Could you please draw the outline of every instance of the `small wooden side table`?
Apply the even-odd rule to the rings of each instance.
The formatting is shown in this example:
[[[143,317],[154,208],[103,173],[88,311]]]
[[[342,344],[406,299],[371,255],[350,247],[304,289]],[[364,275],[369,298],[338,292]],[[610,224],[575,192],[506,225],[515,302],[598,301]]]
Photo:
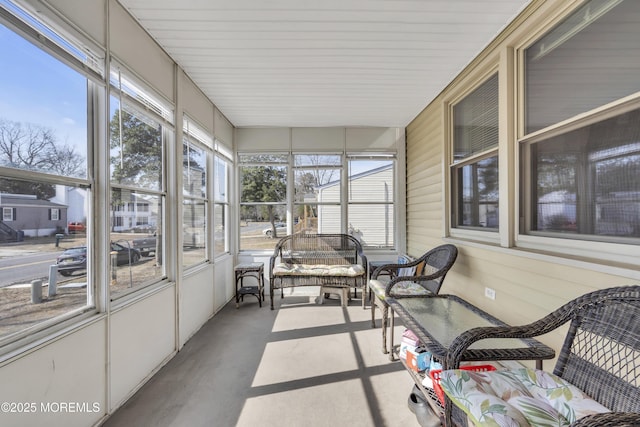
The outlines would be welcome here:
[[[264,295],[264,263],[260,262],[254,262],[252,263],[245,263],[236,265],[234,269],[235,273],[236,293],[235,291],[236,308],[238,308],[240,300],[243,300],[244,295],[252,295],[257,296],[260,308],[265,298]],[[251,277],[257,279],[257,285],[244,286],[244,277]]]

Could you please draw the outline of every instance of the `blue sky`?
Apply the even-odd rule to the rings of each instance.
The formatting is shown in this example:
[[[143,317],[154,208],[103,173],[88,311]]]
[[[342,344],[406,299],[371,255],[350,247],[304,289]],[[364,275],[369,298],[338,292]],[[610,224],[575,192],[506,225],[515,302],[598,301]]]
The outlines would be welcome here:
[[[81,155],[86,156],[87,128],[86,124],[87,104],[87,79],[83,76],[27,41],[4,26],[0,25],[0,57],[4,58],[0,71],[0,119],[18,122],[36,124],[54,130],[57,140],[74,146]]]

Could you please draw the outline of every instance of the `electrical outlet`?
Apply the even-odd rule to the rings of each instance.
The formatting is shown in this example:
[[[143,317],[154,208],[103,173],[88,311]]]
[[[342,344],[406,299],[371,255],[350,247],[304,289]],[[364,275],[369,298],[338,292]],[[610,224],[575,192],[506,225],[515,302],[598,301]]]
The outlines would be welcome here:
[[[495,300],[496,294],[494,289],[487,287],[485,287],[485,297],[486,297],[492,300]]]

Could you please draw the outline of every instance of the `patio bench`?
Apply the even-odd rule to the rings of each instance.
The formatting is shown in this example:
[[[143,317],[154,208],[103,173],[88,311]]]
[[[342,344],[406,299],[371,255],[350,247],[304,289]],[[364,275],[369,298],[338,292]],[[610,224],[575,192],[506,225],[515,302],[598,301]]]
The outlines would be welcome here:
[[[364,309],[364,295],[366,282],[367,260],[359,241],[351,235],[343,234],[314,234],[298,233],[283,238],[278,242],[270,259],[269,277],[270,285],[271,309],[274,310],[274,289],[281,289],[281,297],[284,297],[284,288],[304,286],[318,286],[330,288],[344,288],[347,294],[350,288],[360,288],[362,292],[362,305]]]
[[[452,343],[447,358],[448,366],[457,366],[461,356],[472,344],[485,339],[514,338],[530,338],[546,334],[568,323],[569,327],[553,373],[526,368],[512,370],[470,374],[462,370],[449,370],[441,372],[441,385],[449,399],[455,404],[453,422],[466,426],[465,415],[476,426],[496,425],[498,420],[505,425],[569,425],[573,427],[598,426],[640,426],[640,286],[627,286],[594,291],[573,300],[541,319],[528,325],[475,328],[463,333]]]

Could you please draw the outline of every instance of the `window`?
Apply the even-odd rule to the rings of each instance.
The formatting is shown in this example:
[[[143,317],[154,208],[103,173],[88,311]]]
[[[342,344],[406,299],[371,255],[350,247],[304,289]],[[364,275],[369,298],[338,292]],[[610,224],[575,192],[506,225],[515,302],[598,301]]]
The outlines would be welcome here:
[[[342,182],[341,178],[342,164],[342,156],[326,154],[294,154],[294,217],[293,232],[334,233],[340,233],[342,228],[341,220]]]
[[[629,18],[640,14],[640,4],[636,1],[604,0],[591,0],[525,50],[526,120],[526,133],[534,132],[639,91],[640,81],[637,77],[640,71],[640,58],[637,41],[639,33],[637,21]]]
[[[640,62],[636,45],[630,46],[630,41],[640,38],[640,28],[626,17],[640,14],[640,2],[589,1],[523,52],[526,68],[526,134],[521,140],[522,224],[520,230],[522,234],[617,243],[637,243],[640,236],[640,112],[637,101],[621,103],[615,101],[640,90]]]
[[[3,221],[9,222],[14,220],[15,216],[15,208],[7,207],[3,207]]]
[[[227,156],[231,155],[221,148],[218,143],[218,151],[215,156],[214,171],[215,169],[214,192],[214,254],[218,256],[229,252],[229,229],[228,225],[229,211],[229,175],[231,168],[231,162]]]
[[[394,185],[395,169],[395,160],[387,156],[353,156],[349,158],[348,191],[348,232],[358,238],[365,247],[390,248],[395,247]]]
[[[191,120],[185,117],[184,121],[183,158],[182,172],[183,176],[183,249],[182,254],[183,264],[185,268],[207,261],[207,221],[209,197],[208,184],[208,159],[211,154],[212,138],[203,131]]]
[[[241,250],[254,249],[273,249],[276,243],[273,239],[287,235],[289,229],[287,225],[287,188],[288,154],[240,154],[239,159],[240,208],[240,246]]]
[[[111,191],[110,209],[111,213],[111,241],[126,248],[132,254],[127,258],[118,257],[118,261],[111,264],[112,274],[111,297],[118,297],[143,286],[157,282],[165,277],[164,258],[164,214],[166,193],[164,156],[165,148],[173,134],[170,120],[172,115],[168,106],[114,64],[111,77],[112,93],[110,101],[110,169]],[[136,228],[140,222],[150,225],[145,229],[147,236],[140,236]],[[146,206],[142,209],[136,209],[137,206]]]
[[[92,253],[85,234],[65,234],[67,222],[91,216],[93,182],[88,177],[91,163],[87,156],[93,132],[89,124],[95,122],[89,112],[99,89],[97,84],[102,78],[89,49],[70,37],[63,37],[53,28],[45,25],[11,2],[0,0],[0,57],[4,60],[0,72],[0,91],[2,98],[0,105],[0,206],[2,210],[2,223],[0,229],[0,248],[12,248],[5,252],[14,266],[0,270],[0,286],[2,290],[0,301],[0,346],[27,336],[34,336],[34,328],[55,324],[60,320],[94,309],[93,290],[95,286],[84,255],[79,270],[62,270],[63,265],[70,267],[63,255],[66,250],[77,247]],[[70,288],[51,296],[44,290],[41,304],[30,304],[30,284],[38,279],[43,285],[55,279],[59,288],[70,283],[84,282],[87,286]],[[57,234],[65,235],[57,245]],[[38,33],[38,38],[31,39],[29,35]],[[9,28],[16,28],[23,37]]]
[[[640,109],[527,145],[526,156],[531,176],[527,177],[530,181],[531,207],[527,214],[530,219],[529,232],[548,232],[561,237],[591,236],[633,238],[640,238],[640,132]]]
[[[271,250],[276,245],[274,240],[292,233],[349,233],[359,239],[364,246],[371,248],[394,249],[396,245],[395,185],[396,163],[394,154],[299,153],[295,152],[288,154],[239,154],[240,188],[240,230],[241,250]]]
[[[494,75],[459,102],[452,107],[453,125],[453,152],[451,168],[452,196],[452,225],[457,228],[464,228],[497,231],[499,226],[498,215],[499,198],[498,189],[498,74]]]

